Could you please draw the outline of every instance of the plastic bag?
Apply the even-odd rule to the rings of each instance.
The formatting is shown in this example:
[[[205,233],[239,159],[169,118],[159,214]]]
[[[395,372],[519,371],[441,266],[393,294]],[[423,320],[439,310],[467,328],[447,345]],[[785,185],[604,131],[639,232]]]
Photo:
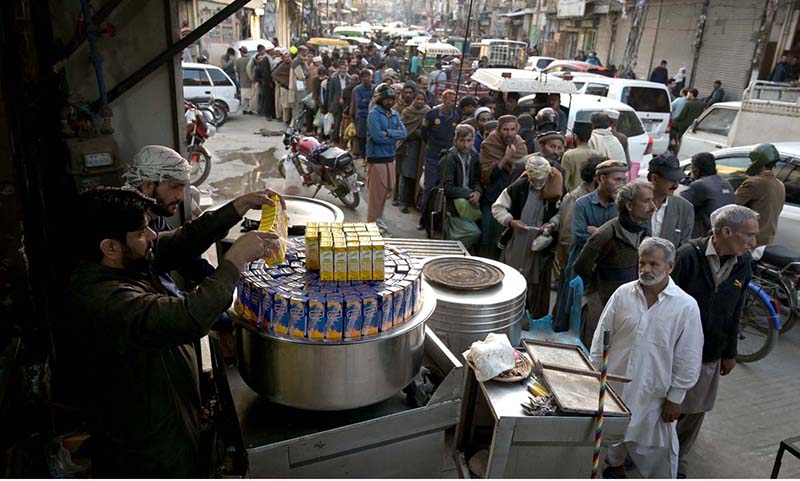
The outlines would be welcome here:
[[[333,114],[329,112],[323,116],[322,122],[323,124],[323,132],[325,136],[330,135],[333,129],[334,125],[334,118]]]
[[[318,110],[315,115],[313,121],[313,126],[316,127],[320,127],[320,123],[321,117],[322,116],[321,111]]]
[[[515,366],[514,350],[507,336],[503,334],[489,333],[484,341],[477,341],[473,342],[469,350],[465,351],[463,355],[465,359],[475,371],[476,379],[482,382],[491,379]]]
[[[297,195],[301,194],[303,185],[302,177],[289,156],[288,155],[283,159],[285,176],[284,189],[284,194],[289,195]]]
[[[351,139],[355,138],[356,136],[356,128],[355,123],[351,122],[347,127],[345,130],[344,134],[346,138]]]

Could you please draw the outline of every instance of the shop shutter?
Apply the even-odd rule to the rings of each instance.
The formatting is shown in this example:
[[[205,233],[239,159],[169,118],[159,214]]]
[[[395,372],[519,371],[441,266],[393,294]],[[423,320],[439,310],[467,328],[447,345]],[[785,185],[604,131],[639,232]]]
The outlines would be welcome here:
[[[634,71],[638,79],[647,80],[651,70],[650,65],[652,56],[654,41],[656,38],[656,34],[658,19],[659,5],[653,2],[649,2],[647,9],[646,20],[644,26],[644,30],[641,37],[637,57],[637,64]],[[662,38],[659,32],[658,39]]]
[[[701,11],[702,0],[692,0],[694,1],[674,2],[663,2],[664,6],[662,10],[657,42],[650,69],[655,68],[662,59],[668,61],[668,70],[671,77],[675,76],[681,67],[686,67],[688,72],[692,66],[692,43],[695,37],[697,19]]]
[[[595,42],[595,49],[599,58],[603,63],[604,65],[608,63],[608,57],[611,35],[611,24],[609,15],[602,15],[598,22],[597,32]]]
[[[629,14],[624,18],[620,15],[619,20],[618,18],[617,32],[612,59],[612,63],[619,67],[622,63],[627,43],[628,36],[630,31],[632,16],[632,10],[629,10]]]
[[[695,78],[694,85],[700,92],[701,97],[708,96],[713,89],[713,82],[718,79],[722,81],[726,94],[725,100],[738,100],[748,83],[750,67],[759,31],[761,17],[764,7],[764,0],[712,0],[709,7],[708,17]]]

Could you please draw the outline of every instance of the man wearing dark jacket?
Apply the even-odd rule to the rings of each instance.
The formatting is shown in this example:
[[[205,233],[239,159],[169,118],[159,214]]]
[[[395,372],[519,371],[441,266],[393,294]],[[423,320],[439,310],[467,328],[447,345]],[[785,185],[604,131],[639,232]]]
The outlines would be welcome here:
[[[658,83],[662,84],[666,84],[669,77],[667,67],[667,60],[662,60],[659,66],[654,69],[651,73],[649,77],[649,81]]]
[[[78,212],[91,212],[104,222],[89,222],[77,231],[82,261],[72,274],[69,290],[73,355],[82,369],[80,378],[93,446],[92,454],[95,477],[177,478],[207,477],[208,469],[200,455],[201,425],[201,400],[196,346],[218,316],[229,307],[243,265],[269,253],[273,233],[251,232],[240,237],[220,260],[219,265],[193,292],[181,296],[167,290],[154,271],[165,272],[203,252],[239,221],[247,210],[272,202],[268,196],[272,191],[248,194],[175,230],[157,234],[147,226],[149,213],[156,205],[154,200],[130,188],[100,188],[81,195]]]
[[[649,162],[647,178],[654,186],[654,199],[655,209],[650,222],[651,235],[669,240],[677,249],[691,238],[694,220],[694,209],[691,203],[679,196],[673,195],[679,184],[679,180],[683,178],[683,174],[676,156],[670,152],[665,153],[655,157]]]
[[[676,138],[680,139],[687,129],[691,126],[695,119],[701,115],[706,107],[703,101],[697,98],[699,94],[698,90],[692,87],[687,93],[687,100],[682,110],[673,120],[673,128]]]
[[[482,191],[478,155],[472,148],[474,129],[468,125],[457,125],[455,132],[454,144],[440,162],[440,173],[441,185],[444,190],[448,211],[451,216],[461,217],[459,209],[468,208],[467,203],[478,213],[480,213],[480,199]],[[458,238],[468,249],[480,239],[481,231],[474,225],[474,230],[464,237]],[[473,225],[475,221],[469,220]]]
[[[334,120],[332,138],[334,142],[339,143],[343,115],[346,107],[350,103],[345,100],[349,79],[347,73],[347,65],[344,60],[340,60],[337,69],[337,73],[328,80],[326,93],[325,106],[325,112],[333,114]]]
[[[735,203],[734,190],[729,182],[717,174],[715,159],[711,153],[697,153],[691,159],[691,168],[692,176],[695,180],[684,191],[680,192],[681,196],[692,204],[694,208],[694,224],[691,238],[705,237],[711,228],[710,214],[722,206]]]
[[[672,273],[673,279],[678,286],[695,299],[700,310],[704,339],[701,373],[698,382],[686,395],[681,407],[682,413],[677,425],[680,447],[679,475],[687,476],[685,456],[690,452],[702,425],[704,414],[714,407],[720,377],[729,374],[734,367],[737,348],[738,324],[741,316],[744,293],[751,278],[751,258],[747,251],[756,246],[756,237],[758,233],[758,214],[747,207],[732,205],[723,207],[712,214],[713,234],[709,237],[693,239],[678,250],[675,267]]]

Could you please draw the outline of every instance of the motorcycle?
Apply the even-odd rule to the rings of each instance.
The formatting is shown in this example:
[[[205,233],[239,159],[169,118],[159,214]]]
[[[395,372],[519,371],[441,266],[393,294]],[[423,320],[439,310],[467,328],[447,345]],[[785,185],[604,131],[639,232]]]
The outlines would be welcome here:
[[[285,162],[291,162],[302,178],[304,186],[318,186],[312,197],[315,197],[324,186],[348,208],[355,209],[360,203],[359,192],[363,184],[358,178],[353,161],[352,155],[347,151],[338,147],[326,145],[314,137],[301,135],[300,130],[304,115],[300,115],[284,133],[283,142],[285,149],[290,150],[278,165],[281,177],[286,178]]]
[[[205,140],[214,135],[216,131],[213,120],[213,115],[210,111],[199,108],[196,104],[185,100],[184,104],[185,118],[187,123],[185,140],[190,164],[190,181],[191,185],[198,186],[202,184],[209,176],[211,168],[211,155],[203,144]]]

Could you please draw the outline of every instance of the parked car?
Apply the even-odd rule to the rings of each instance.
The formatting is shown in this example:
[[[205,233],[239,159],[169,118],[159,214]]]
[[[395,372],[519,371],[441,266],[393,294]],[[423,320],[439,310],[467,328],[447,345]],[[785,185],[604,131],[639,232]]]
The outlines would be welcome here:
[[[786,192],[786,202],[780,216],[777,231],[773,243],[788,246],[795,246],[800,236],[800,142],[775,142],[775,146],[780,154],[781,159],[773,169],[778,179],[784,183]],[[746,177],[745,171],[750,164],[749,153],[756,144],[736,147],[711,151],[716,160],[718,174],[728,180],[736,190]],[[691,174],[691,158],[681,160],[680,164],[685,174],[685,179],[682,184],[690,184]],[[639,174],[640,178],[647,178],[647,165],[643,165]],[[677,193],[685,189],[685,185],[679,185]]]
[[[546,67],[543,71],[549,74],[553,74],[557,76],[562,76],[566,73],[584,72],[597,74],[609,77],[613,77],[614,74],[609,70],[604,67],[591,64],[586,62],[570,60],[555,60]]]
[[[648,81],[606,77],[596,74],[574,73],[573,80],[579,93],[595,95],[611,98],[627,104],[634,109],[641,120],[646,132],[653,138],[653,154],[658,155],[667,151],[669,145],[669,141],[672,117],[669,91],[665,85]]]
[[[230,113],[238,112],[240,102],[236,95],[236,85],[226,73],[220,68],[210,64],[188,63],[182,63],[183,93],[185,99],[204,99],[213,98],[214,102],[224,108]]]
[[[652,157],[653,145],[653,139],[646,131],[639,117],[632,107],[613,99],[594,95],[580,94],[573,95],[567,94],[561,94],[561,107],[568,112],[568,119],[567,126],[568,130],[572,129],[576,121],[589,122],[593,113],[606,111],[612,109],[620,112],[617,129],[621,133],[625,134],[628,138],[629,147],[629,154],[632,162],[646,167]],[[525,107],[533,104],[534,94],[520,99],[519,105]]]
[[[528,60],[525,69],[535,71],[543,71],[547,67],[553,62],[557,60],[557,59],[551,57],[537,56],[532,56],[527,58]]]
[[[800,138],[800,87],[790,84],[761,81],[757,81],[750,84],[743,94],[741,102],[722,102],[714,104],[698,117],[682,136],[678,155],[680,159],[690,158],[695,154],[719,149],[761,143],[767,138],[774,142],[788,142]]]

